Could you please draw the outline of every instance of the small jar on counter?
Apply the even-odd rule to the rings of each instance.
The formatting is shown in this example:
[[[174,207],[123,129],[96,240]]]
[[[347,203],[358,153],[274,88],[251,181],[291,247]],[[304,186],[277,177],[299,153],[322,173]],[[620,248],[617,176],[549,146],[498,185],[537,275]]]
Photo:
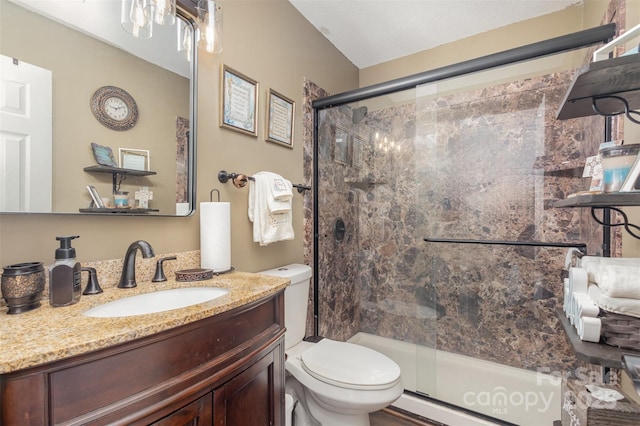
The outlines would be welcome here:
[[[45,271],[42,262],[30,262],[4,266],[1,281],[1,289],[2,295],[6,302],[8,307],[8,314],[17,314],[29,311],[37,308],[41,306],[41,298],[45,285]]]

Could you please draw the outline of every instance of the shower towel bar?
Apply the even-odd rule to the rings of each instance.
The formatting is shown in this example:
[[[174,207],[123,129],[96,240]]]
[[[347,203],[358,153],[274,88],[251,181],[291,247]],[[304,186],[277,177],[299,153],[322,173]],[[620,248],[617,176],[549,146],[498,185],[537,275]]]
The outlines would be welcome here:
[[[235,187],[240,188],[244,187],[247,184],[248,180],[254,180],[253,177],[249,176],[245,174],[234,173],[230,173],[222,169],[218,174],[218,180],[222,183],[227,183],[230,178]],[[310,191],[312,187],[299,184],[293,184],[293,187],[297,189],[298,193],[302,193],[306,191]]]
[[[430,238],[428,237],[423,240],[427,242],[444,243],[475,244],[504,245],[534,246],[541,247],[553,247],[572,248],[576,248],[586,255],[587,251],[587,245],[584,243],[570,243],[531,241],[516,241],[494,240],[483,240],[461,239]]]

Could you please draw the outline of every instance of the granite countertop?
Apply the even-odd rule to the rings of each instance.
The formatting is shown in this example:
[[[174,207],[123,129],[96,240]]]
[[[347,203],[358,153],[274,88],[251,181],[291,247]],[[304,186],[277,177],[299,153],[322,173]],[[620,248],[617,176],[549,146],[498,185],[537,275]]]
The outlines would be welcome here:
[[[44,298],[41,307],[25,313],[13,315],[6,315],[7,308],[3,307],[0,312],[0,374],[23,369],[104,348],[156,333],[218,314],[277,293],[288,285],[289,279],[242,272],[232,272],[203,281],[191,282],[177,282],[172,278],[160,283],[140,282],[134,289],[105,288],[102,294],[82,296],[79,302],[71,306],[52,308]],[[82,313],[96,306],[125,297],[161,290],[181,287],[219,287],[229,289],[229,293],[211,301],[183,308],[151,314],[126,317],[104,318],[86,317]]]

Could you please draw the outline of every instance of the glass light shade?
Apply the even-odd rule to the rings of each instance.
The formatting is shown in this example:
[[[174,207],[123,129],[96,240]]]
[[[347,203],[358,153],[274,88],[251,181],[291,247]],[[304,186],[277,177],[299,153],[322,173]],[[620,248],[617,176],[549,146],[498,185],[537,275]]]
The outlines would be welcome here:
[[[223,49],[222,38],[223,19],[222,8],[212,0],[199,0],[197,6],[198,42],[198,46],[210,53],[221,53]]]
[[[178,19],[177,30],[177,51],[184,55],[188,61],[191,61],[192,49],[191,49],[193,37],[193,28],[182,21],[183,20]]]
[[[144,39],[148,39],[152,37],[152,32],[153,26],[152,21],[146,14],[144,9],[145,5],[143,0],[122,0],[121,7],[121,24],[123,29],[138,38]]]
[[[174,25],[176,18],[176,0],[144,0],[145,4],[145,13],[156,23],[160,25]]]

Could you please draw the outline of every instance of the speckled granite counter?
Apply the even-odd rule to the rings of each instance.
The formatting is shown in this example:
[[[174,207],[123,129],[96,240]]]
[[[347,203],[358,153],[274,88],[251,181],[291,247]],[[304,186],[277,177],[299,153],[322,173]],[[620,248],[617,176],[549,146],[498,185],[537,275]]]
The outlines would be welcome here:
[[[288,285],[289,280],[281,278],[241,272],[233,272],[204,281],[192,282],[177,282],[172,278],[163,283],[138,282],[138,287],[132,289],[104,288],[104,292],[98,295],[82,296],[77,304],[66,307],[52,308],[45,299],[40,308],[19,315],[6,315],[7,307],[1,307],[0,316],[0,374],[23,369],[100,349],[142,337],[218,314],[277,293]],[[82,313],[96,306],[125,297],[178,287],[219,287],[229,289],[229,293],[212,301],[174,310],[151,314],[127,317],[105,318],[86,317]]]

